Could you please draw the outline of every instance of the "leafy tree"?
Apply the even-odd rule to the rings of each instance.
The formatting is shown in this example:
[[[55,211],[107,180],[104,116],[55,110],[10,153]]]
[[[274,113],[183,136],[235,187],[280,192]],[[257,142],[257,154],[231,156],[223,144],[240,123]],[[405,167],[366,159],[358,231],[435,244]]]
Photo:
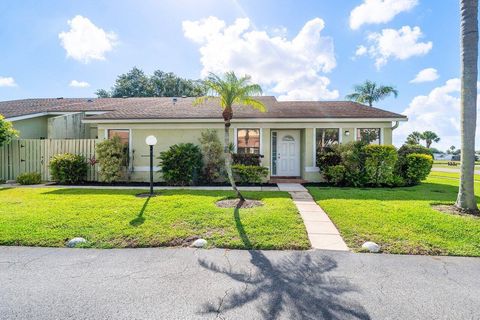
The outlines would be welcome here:
[[[100,98],[117,97],[179,97],[183,96],[194,97],[204,96],[207,90],[202,81],[186,79],[179,77],[173,73],[166,73],[157,69],[152,76],[147,75],[140,69],[135,67],[125,74],[120,74],[110,92],[104,89],[100,89],[96,91],[96,95]]]
[[[0,114],[0,147],[5,144],[8,144],[13,138],[18,137],[19,132],[17,130],[13,129],[12,123],[10,121],[6,121],[3,115]]]
[[[427,148],[431,148],[430,147],[433,142],[437,143],[440,141],[440,137],[434,132],[430,131],[423,131],[425,132],[421,133],[421,139],[424,140],[425,140],[426,146]]]
[[[475,142],[477,111],[477,89],[478,67],[478,0],[460,0],[461,22],[461,125],[461,170],[459,190],[457,200],[455,205],[460,209],[474,212],[478,211],[474,190]]]
[[[192,97],[197,97],[205,95],[206,91],[202,81],[198,80],[183,79],[177,76],[171,72],[167,73],[159,70],[156,70],[150,80],[153,87],[154,92],[154,96],[161,97],[179,97],[183,96]]]
[[[251,97],[262,93],[261,87],[257,84],[251,84],[251,76],[244,76],[239,79],[233,71],[232,71],[226,73],[221,77],[211,72],[205,81],[206,87],[210,90],[212,94],[197,98],[196,104],[202,104],[209,100],[213,100],[220,103],[221,108],[223,109],[222,116],[224,120],[224,143],[225,167],[228,177],[233,189],[241,201],[246,201],[236,186],[233,176],[232,167],[232,158],[230,142],[230,128],[232,119],[234,114],[233,105],[244,105],[249,106],[262,112],[266,110],[265,105],[260,101]]]
[[[445,152],[448,154],[454,154],[454,153],[456,149],[457,148],[453,145]]]
[[[366,80],[365,82],[359,85],[354,86],[354,93],[348,94],[345,98],[349,100],[355,101],[360,103],[367,104],[372,107],[374,103],[384,99],[392,94],[396,97],[398,96],[398,92],[395,88],[391,86],[387,86],[379,85],[372,81]]]
[[[96,94],[98,98],[110,98],[111,96],[111,95],[107,90],[103,89],[100,89],[95,92],[95,94]]]
[[[422,141],[422,136],[420,132],[416,131],[413,132],[407,136],[406,141],[405,143],[408,144],[412,145],[416,145],[420,144],[421,139]]]

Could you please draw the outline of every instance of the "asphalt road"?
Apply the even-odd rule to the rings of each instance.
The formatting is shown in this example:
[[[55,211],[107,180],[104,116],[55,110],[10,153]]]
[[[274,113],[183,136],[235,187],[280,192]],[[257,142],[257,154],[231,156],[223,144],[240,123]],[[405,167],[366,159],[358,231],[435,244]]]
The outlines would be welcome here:
[[[283,319],[480,319],[480,259],[476,258],[355,254],[346,252],[308,251],[303,252],[281,251],[245,251],[174,249],[134,249],[110,250],[10,247],[0,247],[0,319]]]

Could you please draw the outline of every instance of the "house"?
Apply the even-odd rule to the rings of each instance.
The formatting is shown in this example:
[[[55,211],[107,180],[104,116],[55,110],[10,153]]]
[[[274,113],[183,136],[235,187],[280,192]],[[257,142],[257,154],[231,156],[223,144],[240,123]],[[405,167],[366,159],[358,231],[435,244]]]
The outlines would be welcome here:
[[[167,149],[171,145],[184,142],[198,143],[201,131],[208,128],[217,129],[222,142],[224,125],[218,101],[210,101],[203,105],[194,106],[194,98],[113,98],[91,99],[32,99],[0,102],[0,111],[21,133],[20,138],[38,139],[45,138],[91,138],[106,139],[117,134],[128,145],[132,180],[144,181],[148,180],[149,163],[148,148],[144,139],[149,135],[156,135],[158,142],[154,149],[156,154]],[[316,165],[316,148],[333,143],[343,143],[362,139],[374,144],[392,144],[392,132],[400,122],[408,119],[403,115],[349,101],[278,101],[274,96],[263,96],[258,98],[265,104],[267,111],[263,113],[246,106],[235,106],[230,132],[231,140],[237,153],[255,153],[263,155],[261,164],[269,168],[271,177],[299,177],[308,181],[320,181],[319,169]]]

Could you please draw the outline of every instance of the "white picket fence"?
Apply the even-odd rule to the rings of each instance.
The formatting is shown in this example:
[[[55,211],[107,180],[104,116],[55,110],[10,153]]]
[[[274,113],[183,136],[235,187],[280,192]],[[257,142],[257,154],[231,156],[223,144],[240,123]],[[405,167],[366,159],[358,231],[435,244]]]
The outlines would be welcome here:
[[[96,181],[98,176],[98,165],[94,164],[95,154],[95,146],[98,140],[94,139],[22,139],[18,140],[14,140],[8,144],[0,147],[0,180],[15,180],[19,174],[27,172],[37,172],[41,174],[44,181],[50,181],[50,176],[49,161],[55,154],[67,153],[78,154],[84,156],[89,164],[86,181]]]

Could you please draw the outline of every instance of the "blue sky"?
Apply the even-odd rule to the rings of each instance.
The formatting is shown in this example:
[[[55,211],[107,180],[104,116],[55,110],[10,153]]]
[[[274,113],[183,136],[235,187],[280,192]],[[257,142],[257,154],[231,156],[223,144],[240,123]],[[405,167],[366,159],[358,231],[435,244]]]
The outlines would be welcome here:
[[[157,69],[174,72],[184,77],[198,78],[208,70],[219,72],[228,69],[251,74],[269,93],[284,99],[342,99],[354,85],[368,79],[384,84],[394,85],[400,93],[398,99],[389,98],[379,103],[379,107],[408,115],[411,121],[399,128],[396,137],[397,145],[410,130],[435,130],[443,137],[439,147],[445,148],[452,144],[458,144],[458,114],[459,38],[459,9],[457,0],[357,0],[329,1],[325,0],[299,1],[290,0],[154,1],[83,1],[77,0],[23,1],[3,0],[0,4],[0,100],[40,97],[91,97],[97,88],[110,88],[118,74],[123,73],[136,66],[149,73]],[[425,72],[424,82],[410,83],[418,73],[426,68],[436,69]],[[75,38],[79,33],[95,41],[89,44]],[[305,31],[301,39],[294,40],[302,29]],[[74,79],[77,86],[70,86]]]

